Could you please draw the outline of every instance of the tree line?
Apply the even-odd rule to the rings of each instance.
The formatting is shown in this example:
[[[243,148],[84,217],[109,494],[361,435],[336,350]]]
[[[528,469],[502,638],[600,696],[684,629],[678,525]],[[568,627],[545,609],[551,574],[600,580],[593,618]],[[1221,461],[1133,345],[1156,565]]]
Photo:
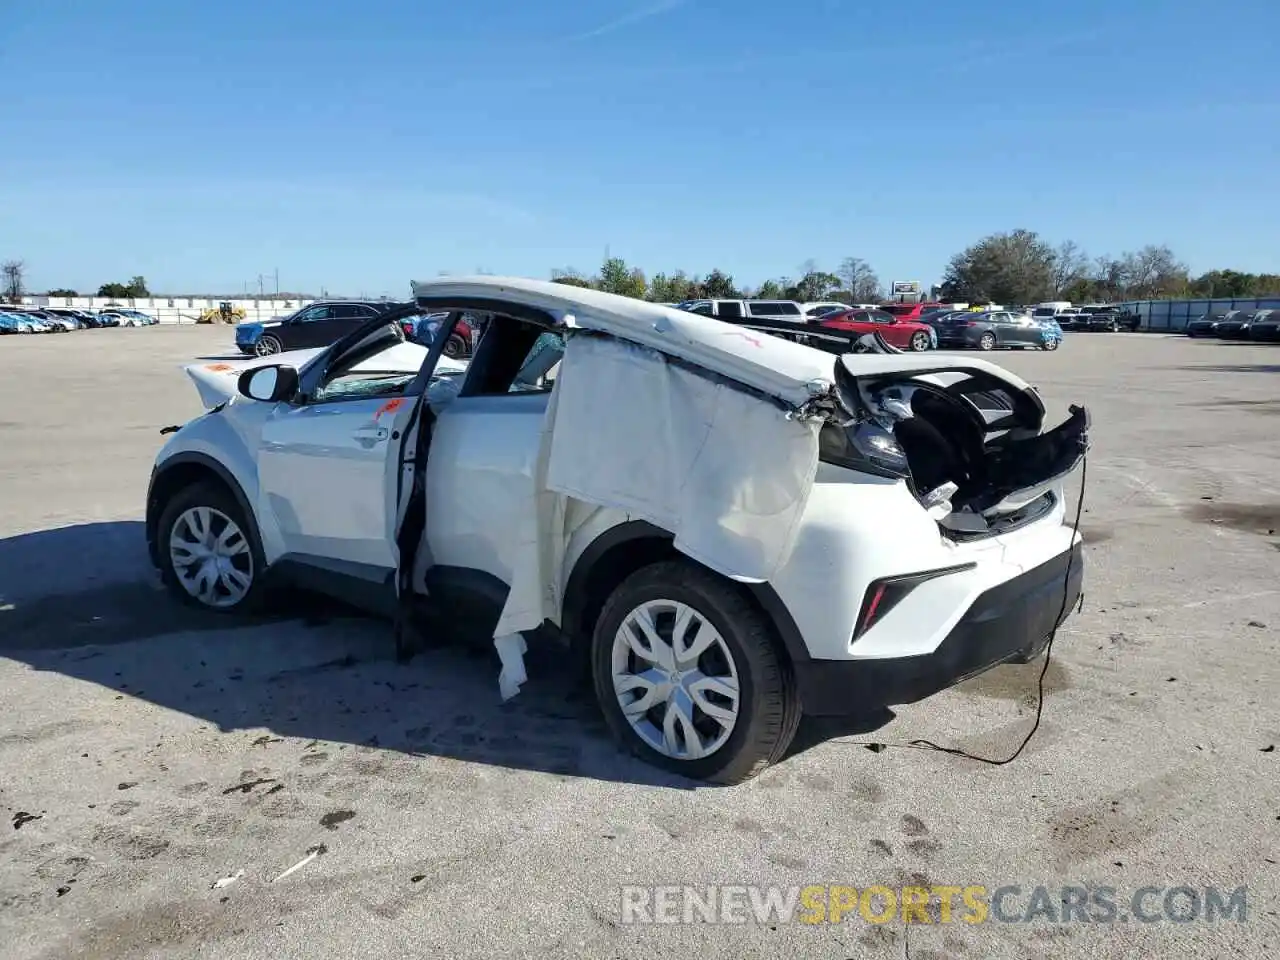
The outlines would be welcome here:
[[[1280,296],[1280,274],[1214,269],[1194,277],[1168,246],[1152,245],[1118,255],[1091,256],[1071,240],[1053,246],[1032,230],[1020,229],[986,236],[949,259],[941,282],[925,294],[947,302],[1026,304],[1065,299],[1076,303],[1189,298],[1247,298]],[[815,260],[808,260],[792,275],[781,275],[753,287],[737,283],[732,275],[717,268],[702,276],[679,271],[651,275],[617,257],[606,257],[598,272],[589,276],[573,269],[552,270],[552,279],[560,283],[592,288],[652,301],[674,303],[692,299],[730,299],[745,298],[876,303],[886,299],[886,292],[873,266],[861,257],[845,257],[832,272],[821,268]],[[15,303],[24,293],[24,262],[12,259],[0,265],[0,293]],[[144,277],[136,276],[126,283],[113,282],[100,285],[97,296],[124,299],[151,296]],[[49,296],[72,297],[77,292],[65,288],[47,291]]]
[[[1091,256],[1071,240],[1053,246],[1031,230],[1020,229],[986,236],[950,259],[940,283],[924,293],[944,302],[992,303],[1025,305],[1059,299],[1079,303],[1161,299],[1244,298],[1280,296],[1280,274],[1214,269],[1194,277],[1168,246],[1152,245],[1118,255]],[[731,275],[716,268],[704,277],[659,273],[648,279],[643,271],[613,256],[590,278],[575,270],[554,271],[553,280],[659,302],[678,302],[689,299],[725,299],[746,298],[873,303],[884,301],[886,293],[875,270],[863,258],[846,257],[833,273],[821,269],[814,260],[805,261],[796,278],[784,277],[767,280],[756,288],[737,284]]]

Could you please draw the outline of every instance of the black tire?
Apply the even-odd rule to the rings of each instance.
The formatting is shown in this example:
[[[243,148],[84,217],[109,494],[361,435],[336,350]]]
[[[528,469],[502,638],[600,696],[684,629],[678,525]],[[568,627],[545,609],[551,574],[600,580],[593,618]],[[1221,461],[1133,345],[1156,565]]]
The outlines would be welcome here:
[[[912,335],[910,342],[910,347],[912,351],[919,352],[927,351],[930,346],[930,339],[927,333],[920,331]]]
[[[1054,351],[1058,349],[1060,342],[1057,338],[1052,338],[1043,342],[1043,349],[1046,351]]]
[[[1110,327],[1110,331],[1114,333],[1116,332],[1120,332],[1122,328],[1120,321],[1116,320],[1113,320]]]
[[[268,334],[261,337],[255,346],[254,350],[254,354],[258,356],[270,356],[284,352],[284,346],[278,337]]]
[[[736,585],[689,561],[677,560],[651,564],[628,577],[610,595],[595,625],[591,645],[592,673],[597,699],[610,730],[623,748],[654,766],[694,779],[721,784],[736,784],[751,778],[785,755],[800,722],[801,706],[790,664],[775,642],[772,626]],[[611,658],[613,641],[625,618],[641,603],[662,599],[688,604],[718,630],[732,656],[739,680],[739,713],[734,729],[723,745],[709,756],[692,761],[667,757],[643,741],[624,716],[613,687]]]
[[[987,331],[982,334],[978,342],[979,349],[983,351],[991,351],[997,346],[997,339],[994,333]]]
[[[466,342],[462,337],[455,333],[450,335],[444,347],[443,352],[445,356],[454,359],[465,356],[467,351]]]
[[[260,608],[265,590],[265,562],[257,529],[252,517],[246,517],[238,502],[226,488],[215,482],[200,482],[184,488],[172,496],[161,512],[156,531],[156,549],[161,578],[165,586],[180,602],[206,611],[241,614],[253,612]],[[211,507],[228,517],[239,527],[248,543],[251,563],[251,586],[243,598],[236,604],[227,606],[212,606],[202,603],[182,586],[175,571],[168,546],[175,523],[186,510],[201,506]]]

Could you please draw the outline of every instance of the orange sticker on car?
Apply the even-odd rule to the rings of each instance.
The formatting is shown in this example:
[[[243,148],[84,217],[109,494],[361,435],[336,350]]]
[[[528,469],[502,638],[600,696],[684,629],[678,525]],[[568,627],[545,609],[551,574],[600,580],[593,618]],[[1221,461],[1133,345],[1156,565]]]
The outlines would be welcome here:
[[[404,402],[404,398],[398,398],[389,401],[384,404],[375,412],[374,417],[375,420],[379,419],[384,413],[392,413],[400,409]]]
[[[235,369],[232,365],[224,363],[209,364],[204,368],[212,372],[222,372],[231,371]]]

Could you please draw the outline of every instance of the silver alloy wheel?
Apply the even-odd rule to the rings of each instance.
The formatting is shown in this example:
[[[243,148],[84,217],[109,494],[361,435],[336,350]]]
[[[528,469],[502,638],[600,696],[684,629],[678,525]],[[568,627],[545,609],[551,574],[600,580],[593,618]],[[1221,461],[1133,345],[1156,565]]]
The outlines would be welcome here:
[[[929,346],[929,338],[927,333],[921,331],[914,334],[911,339],[910,344],[912,351],[921,352],[927,350]]]
[[[252,586],[254,573],[253,555],[244,533],[232,519],[216,508],[196,505],[179,514],[170,531],[169,554],[175,576],[185,591],[204,605],[217,608],[234,606],[243,600]]]
[[[693,607],[673,600],[655,599],[637,606],[625,617],[614,638],[611,654],[612,682],[621,711],[635,733],[650,747],[671,759],[696,760],[712,755],[726,743],[737,724],[740,704],[739,680],[732,654],[718,630]]]
[[[1050,351],[1056,350],[1059,345],[1059,340],[1056,338],[1047,339],[1043,345],[1045,350]]]
[[[979,348],[985,351],[994,349],[997,342],[996,336],[989,331],[982,334],[979,341]]]
[[[258,356],[269,356],[282,352],[282,345],[276,337],[269,335],[265,335],[260,338],[255,345],[255,354]]]

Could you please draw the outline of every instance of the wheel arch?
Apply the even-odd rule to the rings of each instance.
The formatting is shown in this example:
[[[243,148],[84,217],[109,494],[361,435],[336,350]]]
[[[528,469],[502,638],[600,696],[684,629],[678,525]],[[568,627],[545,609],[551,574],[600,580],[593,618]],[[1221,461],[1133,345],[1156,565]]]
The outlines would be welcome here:
[[[145,516],[145,532],[149,555],[153,564],[158,567],[160,563],[157,540],[157,525],[168,501],[181,490],[200,482],[214,482],[227,490],[237,502],[247,523],[253,528],[256,537],[256,516],[242,487],[228,468],[209,455],[195,451],[186,451],[175,454],[159,465],[153,473],[148,489]]]
[[[693,563],[697,562],[675,548],[673,534],[645,521],[628,521],[610,528],[593,540],[578,558],[568,579],[562,606],[561,627],[570,644],[576,662],[583,666],[589,663],[591,634],[609,596],[623,580],[641,568],[666,560],[678,559]],[[766,618],[779,651],[792,664],[809,661],[810,657],[795,621],[773,587],[767,583],[742,583],[730,581]]]

